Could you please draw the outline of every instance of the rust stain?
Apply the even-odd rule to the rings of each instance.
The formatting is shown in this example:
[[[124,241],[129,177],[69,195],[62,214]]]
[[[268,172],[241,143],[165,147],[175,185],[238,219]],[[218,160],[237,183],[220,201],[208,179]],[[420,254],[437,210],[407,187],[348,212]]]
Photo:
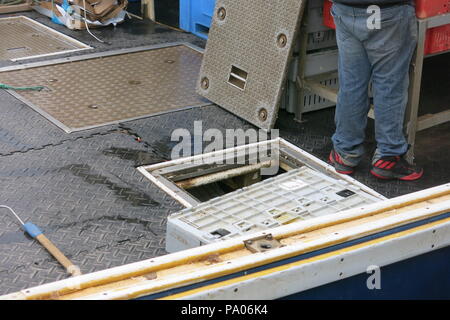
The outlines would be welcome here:
[[[157,274],[156,272],[152,272],[144,275],[142,276],[148,280],[153,280],[157,278]]]
[[[220,258],[220,254],[216,253],[204,257],[199,260],[198,261],[198,262],[202,262],[206,264],[206,265],[210,265],[222,262],[224,261]]]

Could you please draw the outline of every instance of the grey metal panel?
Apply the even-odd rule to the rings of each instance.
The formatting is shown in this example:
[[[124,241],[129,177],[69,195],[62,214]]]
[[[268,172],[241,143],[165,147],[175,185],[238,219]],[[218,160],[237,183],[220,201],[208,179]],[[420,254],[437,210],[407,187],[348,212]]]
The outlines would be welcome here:
[[[165,48],[160,46],[152,50],[103,56],[96,54],[96,58],[79,58],[69,63],[63,59],[58,63],[32,67],[23,70],[7,71],[1,73],[0,78],[3,82],[17,86],[43,85],[48,88],[39,92],[34,91],[10,92],[15,96],[30,106],[42,115],[67,132],[79,131],[162,113],[189,107],[202,106],[210,103],[195,93],[195,80],[199,72],[202,56],[200,52],[188,46],[167,44]]]
[[[23,16],[17,17],[8,17],[0,19],[0,60],[18,60],[26,58],[32,58],[76,51],[90,48],[90,47],[74,39],[45,26],[33,20]]]
[[[225,0],[218,0],[216,7],[198,83],[198,90],[200,94],[224,108],[261,128],[268,129],[272,128],[276,120],[283,85],[289,60],[305,2],[296,0],[278,0],[269,2],[262,0],[245,0],[241,1]],[[234,85],[230,78],[233,66],[248,74],[240,78],[240,88]],[[238,70],[238,76],[243,74]]]

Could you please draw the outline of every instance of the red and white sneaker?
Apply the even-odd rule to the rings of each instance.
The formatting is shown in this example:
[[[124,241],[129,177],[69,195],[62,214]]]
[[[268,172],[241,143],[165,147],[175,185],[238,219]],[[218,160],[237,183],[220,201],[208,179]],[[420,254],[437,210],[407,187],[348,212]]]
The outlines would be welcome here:
[[[380,179],[387,179],[385,180],[397,179],[405,181],[413,181],[418,179],[423,176],[423,169],[417,166],[409,164],[402,156],[386,156],[382,157],[373,163],[372,168],[370,172],[376,177]]]
[[[329,161],[335,168],[336,172],[349,175],[354,173],[354,167],[345,164],[342,159],[340,155],[333,149],[330,154],[329,157]]]

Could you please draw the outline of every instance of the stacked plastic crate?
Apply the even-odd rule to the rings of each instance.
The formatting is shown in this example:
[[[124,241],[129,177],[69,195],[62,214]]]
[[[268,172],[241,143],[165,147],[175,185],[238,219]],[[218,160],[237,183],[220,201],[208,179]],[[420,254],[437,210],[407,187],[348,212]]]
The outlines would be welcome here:
[[[434,16],[443,14],[448,13],[450,12],[450,1],[448,0],[416,0],[416,9],[417,17],[422,19]]]
[[[450,50],[450,24],[445,25],[427,30],[427,36],[425,44],[425,55],[433,54],[445,51]],[[427,18],[443,14],[450,13],[450,0],[416,0],[416,10],[418,18],[424,19]]]
[[[204,39],[207,39],[210,26],[215,5],[215,0],[180,0],[180,28],[184,30],[188,31]]]
[[[450,24],[434,28],[432,28],[427,30],[427,35],[425,45],[425,54],[428,55],[450,50]],[[424,19],[443,14],[450,13],[450,0],[416,0],[416,8],[417,18]],[[323,21],[326,26],[334,29],[335,27],[334,21],[330,11],[332,4],[330,0],[325,0],[324,9]]]

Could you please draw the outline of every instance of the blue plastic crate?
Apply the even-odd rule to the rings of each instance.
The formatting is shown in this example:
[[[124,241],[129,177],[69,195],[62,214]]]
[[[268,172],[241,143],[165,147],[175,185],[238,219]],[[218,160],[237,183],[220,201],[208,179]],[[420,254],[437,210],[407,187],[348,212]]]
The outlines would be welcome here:
[[[204,39],[208,39],[208,34],[214,12],[215,4],[215,0],[180,0],[180,28],[184,30],[192,33]]]

